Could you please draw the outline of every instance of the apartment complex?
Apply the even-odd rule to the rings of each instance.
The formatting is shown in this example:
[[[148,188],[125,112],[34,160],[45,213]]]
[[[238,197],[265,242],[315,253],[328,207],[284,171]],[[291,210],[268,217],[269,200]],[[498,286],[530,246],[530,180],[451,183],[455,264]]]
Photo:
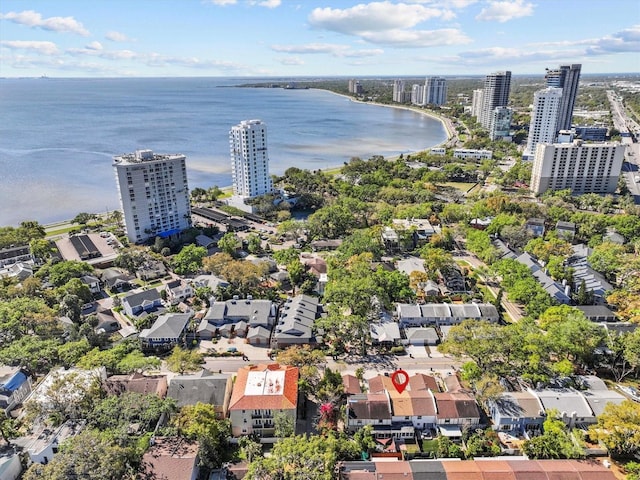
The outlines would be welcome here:
[[[556,69],[547,69],[545,77],[546,81],[548,87],[562,88],[562,99],[559,107],[556,131],[565,130],[569,130],[571,127],[572,116],[577,95],[581,69],[581,64],[573,64],[569,65],[561,65]]]
[[[396,79],[398,80],[394,80],[393,86],[392,101],[399,103],[404,103],[406,98],[405,93],[405,81],[400,79]]]
[[[533,110],[531,116],[527,146],[523,155],[523,159],[530,160],[534,157],[536,150],[536,146],[540,143],[554,143],[556,140],[558,116],[560,111],[563,96],[563,92],[561,88],[553,87],[548,87],[545,89],[535,92]]]
[[[424,86],[423,104],[428,105],[445,105],[447,98],[447,83],[445,78],[435,76],[433,77],[427,77]]]
[[[191,226],[191,217],[185,160],[185,156],[181,154],[155,154],[150,150],[137,150],[135,153],[115,156],[113,165],[115,170],[119,196],[128,239],[132,243],[140,243],[157,236],[166,237],[177,234]]]
[[[535,194],[541,194],[548,190],[557,190],[570,189],[573,194],[592,193],[613,193],[616,189],[621,170],[624,157],[625,146],[617,143],[584,143],[577,139],[574,143],[552,144],[538,144],[535,155],[532,172],[531,189]]]
[[[246,120],[232,127],[229,133],[232,169],[233,191],[234,195],[245,198],[251,198],[272,192],[272,185],[269,173],[269,162],[267,148],[266,124],[259,120]]]
[[[489,136],[492,141],[501,139],[510,140],[510,130],[513,111],[508,107],[500,106],[502,107],[496,107],[491,113],[489,131]]]
[[[487,130],[490,129],[492,113],[496,107],[503,107],[508,105],[508,101],[510,89],[511,75],[511,71],[496,72],[486,76],[483,89],[482,98],[482,102],[478,118],[479,123]]]

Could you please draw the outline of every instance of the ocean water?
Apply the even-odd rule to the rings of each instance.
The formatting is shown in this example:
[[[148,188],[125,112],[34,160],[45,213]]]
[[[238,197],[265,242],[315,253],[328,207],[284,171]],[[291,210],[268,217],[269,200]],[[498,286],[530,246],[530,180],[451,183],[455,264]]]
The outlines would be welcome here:
[[[237,88],[244,83],[258,83],[260,79],[180,78],[139,79],[0,79],[0,225],[16,225],[25,219],[47,223],[71,218],[80,212],[99,213],[119,207],[112,156],[140,149],[151,149],[157,153],[185,153],[190,187],[229,186],[231,182],[228,136],[229,128],[243,120],[260,119],[266,123],[271,174],[282,174],[290,165],[313,170],[341,165],[352,157],[368,158],[373,155],[390,156],[418,151],[446,140],[446,130],[438,120],[410,111],[357,103],[344,97],[320,90],[288,90],[277,88]]]

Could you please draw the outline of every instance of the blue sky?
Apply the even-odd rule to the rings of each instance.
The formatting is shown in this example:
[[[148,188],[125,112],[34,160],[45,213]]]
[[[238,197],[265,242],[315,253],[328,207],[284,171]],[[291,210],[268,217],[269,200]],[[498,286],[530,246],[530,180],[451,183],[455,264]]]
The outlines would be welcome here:
[[[509,68],[515,74],[538,74],[561,63],[582,63],[582,73],[640,72],[640,2],[636,0],[495,0],[404,0],[400,1],[262,0],[3,0],[0,6],[0,76],[9,77],[44,75],[62,77],[174,76],[384,76],[484,74]]]

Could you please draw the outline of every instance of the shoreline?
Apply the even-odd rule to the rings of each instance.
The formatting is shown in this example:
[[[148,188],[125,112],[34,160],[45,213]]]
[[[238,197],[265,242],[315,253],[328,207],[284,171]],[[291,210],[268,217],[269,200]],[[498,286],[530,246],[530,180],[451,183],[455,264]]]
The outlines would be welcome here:
[[[411,105],[389,104],[359,100],[351,96],[344,94],[321,88],[313,88],[311,89],[325,91],[344,98],[356,103],[364,104],[410,111],[438,120],[443,126],[447,136],[447,139],[435,145],[425,147],[423,150],[419,150],[419,152],[446,144],[457,137],[455,130],[451,124],[451,121],[446,117],[435,112],[422,109]]]

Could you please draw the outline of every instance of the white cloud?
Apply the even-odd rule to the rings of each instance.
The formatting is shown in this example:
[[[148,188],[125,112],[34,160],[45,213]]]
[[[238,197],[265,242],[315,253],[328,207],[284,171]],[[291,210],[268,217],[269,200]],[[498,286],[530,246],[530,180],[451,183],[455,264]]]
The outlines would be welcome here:
[[[429,59],[440,63],[456,65],[506,65],[530,62],[546,62],[553,60],[572,62],[590,57],[640,51],[640,25],[635,25],[626,29],[599,38],[583,39],[572,41],[544,42],[534,43],[519,47],[495,47],[461,52],[454,56],[434,58]]]
[[[281,0],[265,0],[258,2],[258,5],[263,7],[270,8],[275,8],[281,5]]]
[[[111,31],[106,33],[105,38],[111,41],[116,42],[125,42],[129,41],[129,39],[127,35],[123,33],[115,31]]]
[[[517,0],[513,1],[493,1],[489,3],[489,7],[483,8],[479,14],[475,18],[482,21],[496,21],[503,23],[513,19],[529,16],[533,15],[533,9],[534,5],[531,3],[524,3],[524,0]]]
[[[36,52],[45,55],[57,55],[59,52],[55,43],[47,41],[21,41],[18,40],[14,41],[0,41],[0,45],[13,50],[24,50]]]
[[[385,52],[381,49],[372,49],[352,50],[348,45],[334,44],[312,43],[313,44],[295,45],[275,45],[271,46],[271,49],[277,52],[299,54],[329,54],[335,57],[357,57],[378,56]]]
[[[425,7],[421,5],[400,3],[396,4],[385,1],[358,5],[345,9],[317,8],[312,11],[308,19],[310,24],[314,27],[338,32],[346,34],[357,35],[363,32],[372,32],[403,28],[409,28],[427,20],[435,18],[441,18],[447,20],[453,17],[453,13],[447,10]]]
[[[89,50],[102,50],[103,48],[102,44],[101,43],[97,41],[92,41],[94,42],[90,42],[85,48]]]
[[[31,10],[20,12],[11,12],[4,14],[0,14],[0,19],[10,20],[15,23],[32,27],[51,31],[75,33],[84,36],[89,36],[89,31],[85,29],[83,25],[72,17],[51,17],[43,19],[41,14]]]
[[[429,4],[436,7],[441,7],[461,9],[478,2],[478,0],[407,0],[407,4],[408,3]]]
[[[303,65],[306,63],[301,59],[297,57],[285,57],[287,58],[280,59],[279,62],[284,65],[296,66]]]
[[[445,20],[450,20],[456,16],[451,10],[426,7],[422,5],[402,3],[395,4],[385,1],[357,5],[347,9],[317,8],[313,10],[309,16],[308,21],[312,27],[328,30],[358,37],[367,42],[374,44],[408,47],[426,47],[467,43],[471,40],[459,29],[453,28],[432,30],[411,28],[432,19]]]
[[[237,0],[211,0],[211,3],[215,5],[223,6],[230,5],[235,5],[237,2]]]

